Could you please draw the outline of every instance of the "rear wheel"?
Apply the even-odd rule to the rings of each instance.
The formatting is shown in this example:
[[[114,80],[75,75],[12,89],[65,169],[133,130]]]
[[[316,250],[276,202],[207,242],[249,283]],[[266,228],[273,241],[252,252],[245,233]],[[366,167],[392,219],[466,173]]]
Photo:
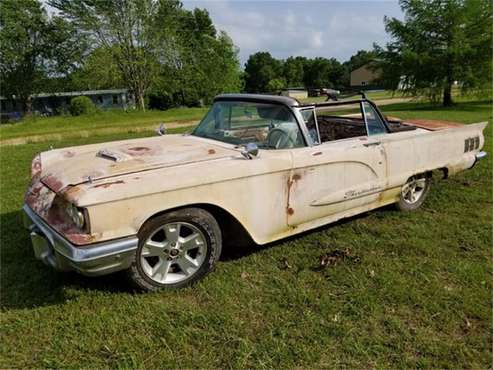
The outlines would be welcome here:
[[[134,260],[128,272],[130,279],[141,289],[151,291],[166,288],[170,289],[185,287],[199,280],[212,270],[221,253],[221,232],[218,224],[212,215],[203,209],[195,208],[186,208],[155,217],[144,224],[139,233],[139,243]]]
[[[402,188],[400,198],[396,205],[399,210],[404,211],[413,211],[420,207],[424,201],[430,189],[431,183],[431,177],[424,175],[418,175],[410,178]]]

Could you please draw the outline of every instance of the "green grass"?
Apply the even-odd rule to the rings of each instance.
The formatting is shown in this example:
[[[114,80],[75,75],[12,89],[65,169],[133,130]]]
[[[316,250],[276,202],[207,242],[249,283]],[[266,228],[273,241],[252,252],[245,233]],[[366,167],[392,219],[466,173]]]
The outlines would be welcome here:
[[[468,102],[449,109],[410,103],[383,107],[386,113],[402,117],[440,118],[467,123],[488,120],[486,151],[491,155],[471,170],[444,181],[435,180],[428,199],[419,211],[407,214],[384,208],[268,246],[226,251],[215,272],[194,287],[179,291],[139,294],[129,291],[120,275],[89,279],[75,274],[59,274],[34,259],[28,235],[21,225],[20,207],[29,176],[30,161],[35,153],[49,148],[50,143],[3,146],[0,153],[1,177],[1,313],[0,368],[43,367],[252,368],[399,368],[422,367],[445,368],[489,368],[492,360],[492,280],[493,268],[491,256],[493,211],[491,102]],[[319,257],[327,252],[348,248],[359,258],[343,260],[335,266],[319,269]],[[123,133],[110,136],[54,142],[56,147],[137,136]]]
[[[207,110],[207,108],[177,108],[164,111],[154,110],[150,110],[145,112],[135,111],[126,112],[119,110],[104,111],[93,115],[87,115],[74,117],[70,116],[58,116],[43,118],[36,117],[12,124],[4,124],[0,126],[0,140],[37,135],[60,134],[65,136],[69,136],[77,131],[86,130],[90,131],[91,135],[98,130],[111,128],[127,130],[135,129],[137,127],[146,127],[157,126],[160,122],[197,121],[201,119]]]

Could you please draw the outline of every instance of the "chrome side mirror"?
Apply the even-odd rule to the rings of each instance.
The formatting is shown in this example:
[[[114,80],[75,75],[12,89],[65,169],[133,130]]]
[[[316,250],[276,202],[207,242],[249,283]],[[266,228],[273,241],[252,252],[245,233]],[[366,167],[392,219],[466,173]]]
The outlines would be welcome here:
[[[166,134],[166,125],[165,127],[164,123],[161,123],[158,129],[156,129],[157,134],[160,136],[162,136]]]
[[[241,152],[241,153],[245,159],[253,159],[253,158],[258,156],[259,152],[259,150],[257,144],[253,143],[247,143],[244,147],[244,148]]]

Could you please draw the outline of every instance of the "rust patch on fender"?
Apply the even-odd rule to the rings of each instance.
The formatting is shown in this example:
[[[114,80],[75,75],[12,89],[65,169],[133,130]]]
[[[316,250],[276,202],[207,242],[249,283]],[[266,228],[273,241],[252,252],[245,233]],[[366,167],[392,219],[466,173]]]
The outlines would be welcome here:
[[[43,183],[47,186],[53,191],[55,192],[59,192],[63,187],[63,183],[57,178],[53,175],[51,174],[47,174],[42,180]]]
[[[288,177],[287,186],[287,200],[286,213],[290,216],[294,214],[294,210],[290,205],[290,200],[291,192],[293,185],[297,182],[302,178],[301,174],[297,173],[294,173],[292,177]]]
[[[91,188],[107,188],[113,185],[118,184],[122,184],[125,182],[122,180],[116,180],[118,181],[109,182],[101,184],[95,185]]]
[[[67,201],[74,202],[76,198],[76,196],[80,191],[81,189],[77,186],[70,186],[63,194],[64,197]]]
[[[211,155],[216,153],[217,152],[213,149],[209,149],[208,151],[208,155],[209,153]]]

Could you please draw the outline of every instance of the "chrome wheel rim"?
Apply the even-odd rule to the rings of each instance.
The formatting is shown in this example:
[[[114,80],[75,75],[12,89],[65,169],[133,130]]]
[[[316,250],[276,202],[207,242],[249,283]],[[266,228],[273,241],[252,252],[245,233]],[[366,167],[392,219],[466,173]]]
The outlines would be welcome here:
[[[207,248],[206,240],[203,233],[195,226],[189,223],[183,222],[175,222],[162,225],[156,229],[145,242],[141,250],[140,261],[143,271],[147,277],[160,284],[169,284],[178,283],[192,277],[199,269],[205,260]]]
[[[414,179],[405,184],[402,190],[402,198],[406,203],[410,204],[414,204],[418,202],[421,198],[424,193],[426,186],[426,178],[420,178],[418,179]]]

